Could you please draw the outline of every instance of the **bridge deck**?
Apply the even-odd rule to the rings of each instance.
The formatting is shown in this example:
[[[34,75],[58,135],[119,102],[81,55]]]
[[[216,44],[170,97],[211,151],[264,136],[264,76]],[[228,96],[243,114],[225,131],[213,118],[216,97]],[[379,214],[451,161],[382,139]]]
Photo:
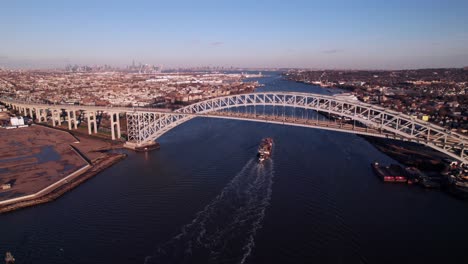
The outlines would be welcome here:
[[[468,137],[460,134],[451,132],[444,128],[389,109],[357,101],[351,101],[332,96],[308,93],[282,92],[259,92],[261,93],[239,94],[213,98],[198,102],[173,111],[165,109],[152,109],[113,107],[100,107],[69,105],[45,105],[7,100],[1,100],[24,112],[28,107],[32,116],[31,108],[38,107],[34,109],[39,120],[47,120],[48,110],[55,117],[57,109],[67,109],[69,126],[76,121],[75,116],[70,114],[76,110],[92,112],[97,110],[110,112],[112,116],[111,120],[117,119],[111,123],[112,131],[116,128],[118,138],[120,133],[120,126],[118,122],[118,113],[125,113],[127,118],[127,129],[128,141],[137,144],[143,144],[154,141],[169,130],[195,117],[214,117],[265,122],[295,126],[312,127],[330,130],[416,142],[424,144],[461,161],[468,162],[468,151],[465,147],[468,143]],[[292,116],[278,116],[254,115],[247,113],[234,113],[234,111],[222,111],[242,107],[258,107],[256,106],[283,107],[288,107],[304,109],[353,120],[353,123],[347,122],[330,122],[322,120],[305,119]]]

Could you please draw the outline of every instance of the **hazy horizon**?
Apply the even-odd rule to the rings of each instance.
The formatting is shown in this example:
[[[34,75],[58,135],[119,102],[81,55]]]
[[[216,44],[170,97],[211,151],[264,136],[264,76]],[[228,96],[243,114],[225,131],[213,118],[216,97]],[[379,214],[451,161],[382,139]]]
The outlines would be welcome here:
[[[13,68],[59,68],[69,64],[125,66],[131,64],[133,60],[145,64],[162,65],[166,68],[182,68],[208,66],[247,68],[367,69],[461,68],[468,66],[468,1],[424,1],[420,0],[383,2],[369,1],[260,1],[250,2],[246,0],[226,3],[221,1],[142,1],[134,2],[112,1],[89,1],[69,2],[52,0],[48,1],[12,1],[2,4],[3,11],[0,20],[0,32],[3,36],[0,45],[0,67]]]

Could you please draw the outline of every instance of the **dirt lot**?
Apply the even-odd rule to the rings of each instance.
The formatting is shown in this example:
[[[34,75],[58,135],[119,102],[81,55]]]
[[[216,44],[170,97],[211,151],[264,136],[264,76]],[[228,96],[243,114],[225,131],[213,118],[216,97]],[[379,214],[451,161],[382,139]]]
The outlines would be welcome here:
[[[107,156],[108,154],[95,151],[110,148],[111,144],[100,140],[87,137],[73,136],[66,132],[53,129],[41,126],[31,126],[31,127],[12,129],[0,129],[0,184],[8,183],[12,183],[12,188],[7,190],[0,190],[0,201],[34,193],[59,180],[87,164],[86,160],[81,157],[71,146],[73,146],[91,161]]]

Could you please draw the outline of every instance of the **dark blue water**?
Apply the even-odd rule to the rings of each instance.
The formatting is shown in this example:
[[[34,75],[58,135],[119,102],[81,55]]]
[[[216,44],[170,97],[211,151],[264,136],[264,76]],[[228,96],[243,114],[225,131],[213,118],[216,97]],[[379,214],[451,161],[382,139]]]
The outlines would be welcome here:
[[[390,158],[379,152],[362,138],[349,134],[269,124],[215,119],[194,119],[167,133],[160,139],[161,149],[150,153],[130,153],[127,159],[100,174],[54,202],[0,216],[0,252],[11,250],[20,263],[466,263],[468,259],[468,205],[441,192],[424,190],[415,186],[383,184],[373,173],[369,165],[373,161],[392,162]],[[320,88],[286,81],[277,76],[260,79],[267,85],[259,90],[282,90],[330,93]],[[260,166],[253,160],[259,141],[266,136],[274,137],[275,143],[272,159]]]

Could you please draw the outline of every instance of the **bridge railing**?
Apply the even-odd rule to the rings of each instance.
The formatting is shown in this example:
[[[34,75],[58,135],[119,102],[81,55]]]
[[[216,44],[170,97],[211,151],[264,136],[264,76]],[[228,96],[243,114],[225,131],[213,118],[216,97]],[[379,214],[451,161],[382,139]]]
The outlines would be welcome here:
[[[386,108],[357,101],[351,101],[331,96],[307,93],[277,92],[264,92],[260,93],[240,94],[214,98],[192,104],[174,111],[149,108],[130,108],[72,105],[48,105],[20,102],[2,99],[9,103],[24,105],[29,107],[56,108],[76,110],[97,110],[113,112],[126,112],[129,140],[139,143],[154,140],[174,127],[196,116],[203,116],[211,112],[238,107],[253,106],[265,106],[302,108],[349,118],[374,129],[384,130],[409,140],[422,143],[447,153],[458,155],[463,160],[467,154],[465,148],[468,142],[468,137],[447,130],[438,126]]]
[[[179,109],[171,113],[161,115],[149,121],[150,125],[145,125],[139,128],[139,131],[143,130],[142,137],[138,140],[154,140],[177,125],[186,121],[195,116],[202,116],[208,113],[225,109],[246,106],[258,106],[267,105],[277,107],[295,107],[327,113],[350,118],[374,129],[384,130],[404,138],[411,141],[418,142],[428,145],[432,145],[445,152],[456,153],[462,158],[466,155],[465,146],[468,141],[467,137],[454,132],[450,132],[443,128],[398,112],[381,107],[356,101],[349,101],[329,96],[305,93],[270,92],[262,93],[242,94],[215,98],[193,104]]]

